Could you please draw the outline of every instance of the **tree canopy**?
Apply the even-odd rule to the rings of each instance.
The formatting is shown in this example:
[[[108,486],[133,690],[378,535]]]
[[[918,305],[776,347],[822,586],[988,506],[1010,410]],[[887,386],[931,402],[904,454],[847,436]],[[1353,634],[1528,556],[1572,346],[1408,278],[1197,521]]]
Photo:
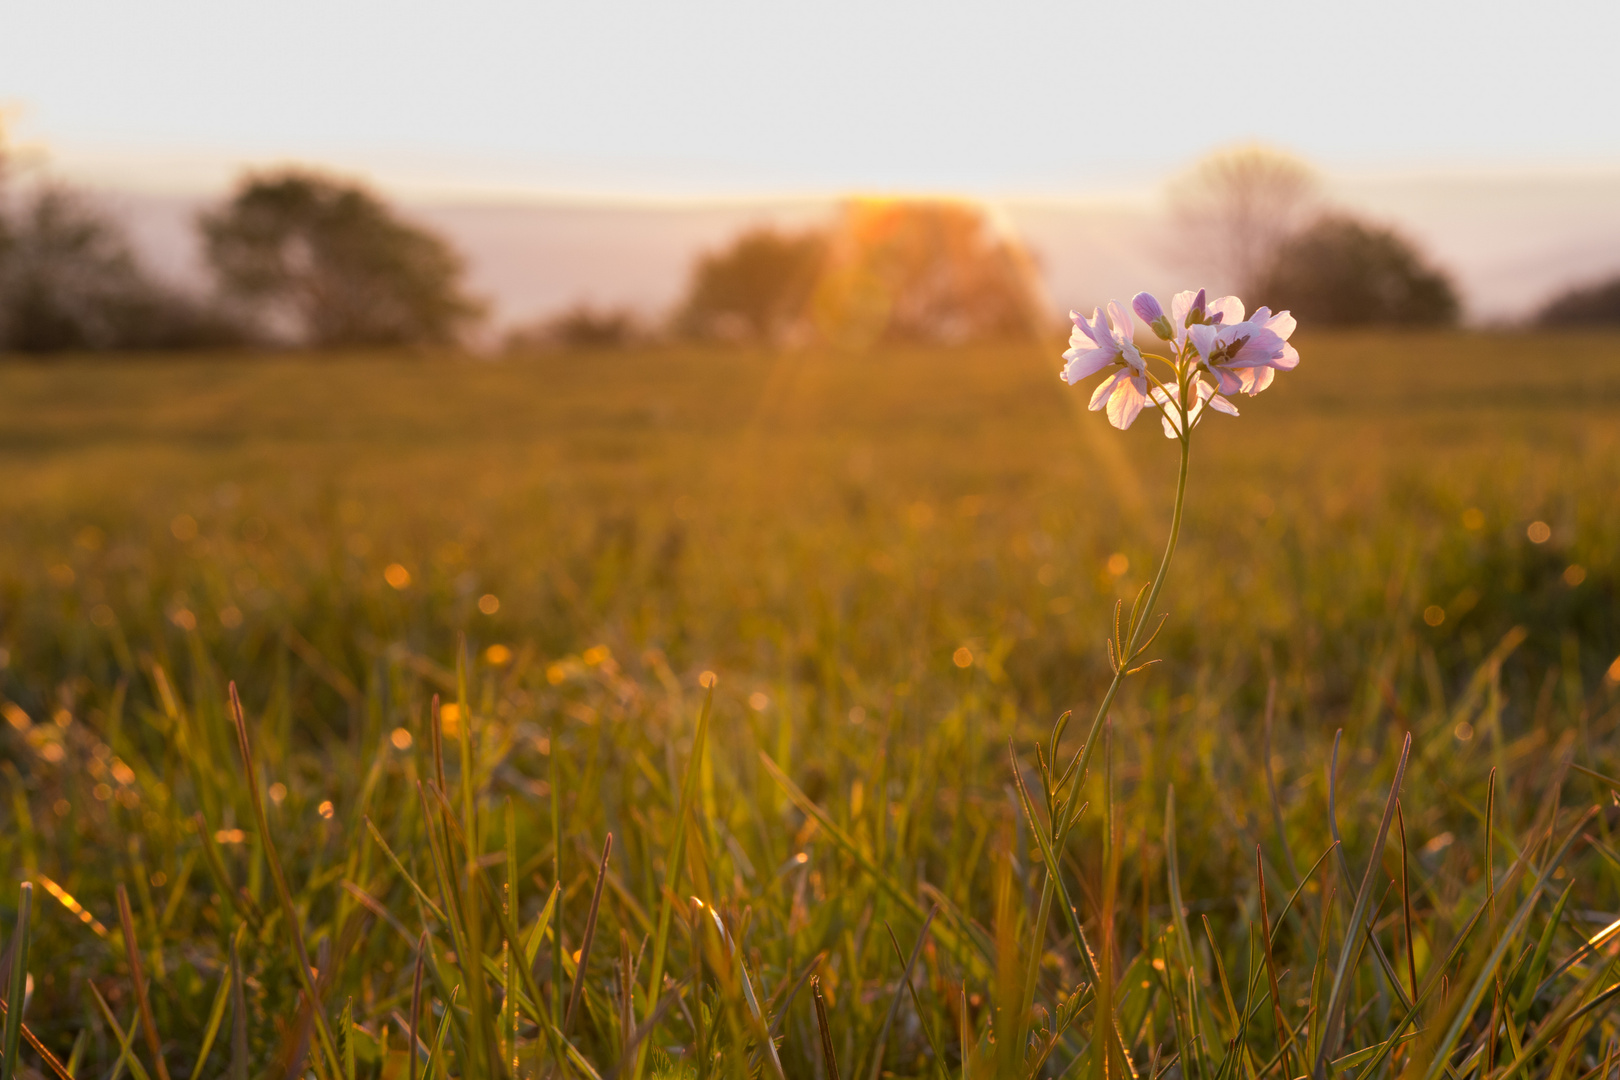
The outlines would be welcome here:
[[[1570,289],[1553,298],[1536,314],[1535,322],[1545,326],[1577,326],[1620,325],[1620,275],[1609,280]]]
[[[694,268],[686,297],[675,317],[676,330],[691,337],[780,343],[802,329],[807,303],[825,263],[826,237],[821,232],[785,233],[764,226],[746,231],[722,249],[701,255]]]
[[[1168,194],[1177,245],[1197,268],[1247,293],[1276,255],[1277,250],[1305,223],[1321,202],[1320,179],[1308,164],[1285,152],[1260,144],[1246,144],[1219,150],[1205,157],[1170,182]]]
[[[42,185],[0,219],[0,349],[31,353],[92,350],[182,348],[233,344],[242,340],[242,330],[218,311],[152,279],[136,259],[121,228],[79,196],[60,186]]]
[[[1027,337],[1040,332],[1046,315],[1030,256],[1013,240],[997,231],[980,206],[951,200],[862,199],[849,202],[827,229],[790,235],[764,228],[746,231],[727,247],[699,258],[675,326],[686,335],[777,343],[818,339],[847,347],[863,347],[882,341],[955,342],[1007,337]]]
[[[483,311],[462,289],[462,260],[443,238],[401,219],[375,195],[355,184],[298,169],[247,175],[225,205],[201,218],[206,254],[224,295],[252,314],[269,334],[301,344],[321,346],[450,345]]]
[[[1342,213],[1324,215],[1282,243],[1257,278],[1247,299],[1292,312],[1304,323],[1341,326],[1378,324],[1437,325],[1455,323],[1461,307],[1448,275],[1428,264],[1414,244],[1392,229],[1371,224]]]

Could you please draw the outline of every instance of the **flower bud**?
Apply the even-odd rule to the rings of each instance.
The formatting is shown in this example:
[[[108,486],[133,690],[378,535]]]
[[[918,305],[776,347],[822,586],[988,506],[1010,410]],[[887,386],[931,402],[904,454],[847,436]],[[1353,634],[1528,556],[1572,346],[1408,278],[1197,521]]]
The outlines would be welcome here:
[[[1201,288],[1194,299],[1186,317],[1185,326],[1190,326],[1202,324],[1208,321],[1206,290]]]

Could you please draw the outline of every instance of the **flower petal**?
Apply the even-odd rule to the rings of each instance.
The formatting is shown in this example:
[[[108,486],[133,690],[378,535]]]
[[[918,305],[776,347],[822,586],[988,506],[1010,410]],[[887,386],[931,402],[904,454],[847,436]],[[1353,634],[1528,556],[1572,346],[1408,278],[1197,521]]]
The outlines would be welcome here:
[[[1128,429],[1143,409],[1147,401],[1143,386],[1136,385],[1139,380],[1129,378],[1121,379],[1107,402],[1107,413],[1110,421],[1117,429]]]
[[[1267,320],[1255,319],[1286,341],[1297,327],[1297,322],[1290,311],[1283,311],[1270,316]]]
[[[1096,386],[1090,399],[1088,408],[1093,412],[1102,409],[1107,402],[1122,378],[1128,377],[1126,373],[1122,368]]]
[[[1227,325],[1242,322],[1244,318],[1244,306],[1242,301],[1235,296],[1230,295],[1208,302],[1208,317],[1211,322]]]
[[[1064,353],[1062,358],[1067,361],[1060,375],[1069,385],[1073,385],[1103,369],[1113,362],[1114,357],[1108,349],[1092,345],[1088,347],[1076,347]]]
[[[1187,328],[1187,333],[1195,350],[1203,357],[1207,359],[1213,352],[1217,344],[1218,329],[1214,326],[1209,324],[1197,324]]]
[[[1220,394],[1215,394],[1210,399],[1209,405],[1217,411],[1233,416],[1239,415],[1238,409],[1225,397]]]

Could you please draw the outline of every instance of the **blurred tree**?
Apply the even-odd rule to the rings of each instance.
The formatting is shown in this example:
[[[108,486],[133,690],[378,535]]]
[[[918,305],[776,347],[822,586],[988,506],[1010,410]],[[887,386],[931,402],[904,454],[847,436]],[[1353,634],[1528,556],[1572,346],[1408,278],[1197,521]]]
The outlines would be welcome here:
[[[1168,193],[1178,246],[1197,268],[1218,278],[1218,287],[1248,290],[1268,265],[1283,242],[1297,231],[1320,204],[1320,182],[1311,166],[1284,152],[1255,143],[1221,150],[1207,156],[1171,182]]]
[[[1535,323],[1545,326],[1578,325],[1620,325],[1620,275],[1605,281],[1570,289],[1549,301],[1535,316]]]
[[[306,171],[290,169],[244,177],[228,203],[200,219],[207,254],[223,294],[253,312],[273,335],[316,346],[451,344],[482,314],[482,307],[461,291],[462,261],[443,238],[399,219],[388,206],[362,187]]]
[[[1269,305],[1273,310],[1290,309],[1301,321],[1322,325],[1358,325],[1377,324],[1438,325],[1455,323],[1461,306],[1447,274],[1427,264],[1413,244],[1392,229],[1368,224],[1346,214],[1327,214],[1283,243],[1254,283],[1250,301]]]
[[[582,351],[623,349],[641,340],[645,336],[634,314],[624,309],[598,309],[586,304],[581,304],[527,327],[516,330],[507,335],[505,345],[508,352],[547,350]]]
[[[684,335],[700,338],[780,344],[802,331],[808,301],[825,261],[826,237],[820,232],[790,234],[763,227],[747,231],[722,250],[703,255],[694,268],[686,297],[675,317],[676,331]]]
[[[825,339],[847,347],[863,347],[881,341],[957,343],[975,340],[1037,336],[1045,330],[1048,315],[1033,262],[1019,242],[997,231],[982,208],[970,203],[945,200],[867,199],[850,201],[831,236],[827,260],[810,302],[814,323]]]
[[[241,328],[219,312],[152,280],[138,264],[120,227],[65,188],[47,185],[38,189],[14,211],[0,233],[0,348],[33,353],[79,350],[183,348],[236,344],[245,340]]]

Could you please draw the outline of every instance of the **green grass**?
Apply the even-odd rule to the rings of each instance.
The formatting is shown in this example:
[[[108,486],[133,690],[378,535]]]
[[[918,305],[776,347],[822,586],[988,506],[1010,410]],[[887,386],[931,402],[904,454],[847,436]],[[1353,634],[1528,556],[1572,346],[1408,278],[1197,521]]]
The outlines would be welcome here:
[[[1610,786],[1583,770],[1620,776],[1620,693],[1608,672],[1620,645],[1620,338],[1369,334],[1305,337],[1302,368],[1196,433],[1186,528],[1164,595],[1158,665],[1126,682],[1061,859],[1074,922],[1056,911],[1038,952],[1031,939],[1048,811],[1034,747],[1072,707],[1057,770],[1075,753],[1110,674],[1104,646],[1114,606],[1151,577],[1167,526],[1176,455],[1152,416],[1122,435],[1056,379],[1055,349],[936,350],[851,356],[659,351],[496,363],[375,357],[100,361],[0,366],[0,861],[7,948],[21,879],[33,881],[27,1027],[79,1076],[151,1075],[194,1076],[360,1075],[412,1078],[405,1033],[414,998],[430,1075],[542,1075],[554,1068],[586,926],[596,914],[568,1071],[650,1076],[773,1076],[766,1026],[788,1077],[868,1076],[1117,1075],[1127,1066],[1197,1080],[1329,1074],[1507,1080],[1514,1065],[1547,1080],[1577,1080],[1603,1064],[1620,1031],[1611,948],[1576,951],[1620,909]],[[1412,754],[1363,907],[1385,960],[1348,932],[1407,732]],[[243,765],[227,682],[239,687],[259,797]],[[1335,804],[1342,847],[1332,852],[1326,769],[1340,728]],[[428,701],[458,702],[436,758]],[[1276,965],[1263,962],[1258,847]],[[1424,997],[1411,1028],[1400,1027],[1413,973]],[[718,676],[703,742],[704,671]],[[1035,1012],[1019,1015],[1032,954]],[[1011,739],[1037,829],[1019,801]],[[298,941],[320,1006],[308,1010]],[[613,852],[593,907],[606,834]]]

